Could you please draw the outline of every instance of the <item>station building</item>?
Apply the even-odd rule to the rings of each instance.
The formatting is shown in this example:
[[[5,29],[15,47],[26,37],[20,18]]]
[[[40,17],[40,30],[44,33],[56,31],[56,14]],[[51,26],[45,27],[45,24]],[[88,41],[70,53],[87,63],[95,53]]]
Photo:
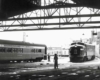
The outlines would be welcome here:
[[[47,54],[51,56],[55,56],[53,55],[56,54],[59,56],[65,57],[69,55],[68,53],[69,49],[68,48],[56,47],[48,47],[47,50]]]
[[[100,32],[96,32],[92,31],[91,34],[91,42],[90,43],[95,45],[96,46],[95,50],[96,49],[95,51],[97,56],[100,57]]]

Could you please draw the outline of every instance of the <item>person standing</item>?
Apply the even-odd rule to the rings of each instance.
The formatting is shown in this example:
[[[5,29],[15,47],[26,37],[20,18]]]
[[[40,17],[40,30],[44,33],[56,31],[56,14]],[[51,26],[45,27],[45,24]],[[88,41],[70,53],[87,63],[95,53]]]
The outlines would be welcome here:
[[[48,55],[48,60],[50,63],[50,55]]]
[[[58,67],[58,58],[57,54],[54,54],[54,69],[57,69]]]

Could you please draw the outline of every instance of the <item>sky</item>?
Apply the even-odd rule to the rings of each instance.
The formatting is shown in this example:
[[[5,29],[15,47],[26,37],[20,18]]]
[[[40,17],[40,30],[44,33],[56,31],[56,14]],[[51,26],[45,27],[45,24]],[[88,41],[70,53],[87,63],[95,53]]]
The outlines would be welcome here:
[[[51,47],[65,47],[69,45],[73,40],[77,40],[89,38],[91,37],[91,30],[94,30],[92,29],[86,29],[88,30],[84,29],[80,29],[76,30],[78,29],[72,29],[74,30],[67,29],[69,30],[43,30],[39,31],[41,30],[37,31],[31,31],[21,32],[23,31],[17,32],[18,31],[14,32],[0,32],[0,39],[10,40],[17,41],[21,41],[25,40],[24,41],[32,43],[36,43],[48,45],[46,46]],[[25,35],[24,39],[23,39],[23,35]]]

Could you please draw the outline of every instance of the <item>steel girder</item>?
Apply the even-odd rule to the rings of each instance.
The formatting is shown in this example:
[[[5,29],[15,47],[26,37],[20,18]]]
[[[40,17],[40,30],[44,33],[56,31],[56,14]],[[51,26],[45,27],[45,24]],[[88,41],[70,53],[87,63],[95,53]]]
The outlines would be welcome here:
[[[1,31],[15,31],[32,30],[45,30],[66,29],[84,29],[88,28],[86,29],[93,28],[100,28],[99,25],[100,27],[100,19],[99,21],[100,15],[100,10],[98,9],[90,8],[78,5],[77,5],[73,2],[70,0],[57,1],[55,0],[42,0],[42,4],[40,5],[44,6],[39,9],[34,11],[33,11],[20,15],[12,17],[9,18],[9,19],[1,21],[0,27]]]

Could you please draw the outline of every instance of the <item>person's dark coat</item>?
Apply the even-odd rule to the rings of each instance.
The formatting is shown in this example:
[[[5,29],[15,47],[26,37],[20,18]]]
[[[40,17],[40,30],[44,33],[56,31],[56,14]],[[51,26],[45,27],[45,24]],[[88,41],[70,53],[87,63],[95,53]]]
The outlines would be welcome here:
[[[54,67],[55,69],[58,68],[58,57],[56,53],[54,56]]]

